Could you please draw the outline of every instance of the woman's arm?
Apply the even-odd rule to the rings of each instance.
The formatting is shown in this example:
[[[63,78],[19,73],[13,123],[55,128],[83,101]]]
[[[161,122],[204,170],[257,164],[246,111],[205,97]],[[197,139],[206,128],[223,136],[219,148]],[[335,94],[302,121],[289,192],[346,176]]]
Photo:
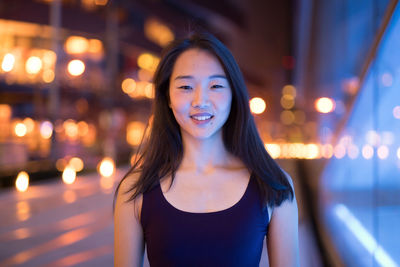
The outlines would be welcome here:
[[[269,264],[270,267],[298,267],[299,265],[298,227],[298,212],[296,199],[294,195],[293,201],[286,200],[278,207],[274,207],[269,226],[267,241]],[[288,174],[287,176],[294,192],[293,182]]]
[[[140,222],[140,214],[142,203],[142,195],[140,195],[133,201],[126,202],[132,193],[125,193],[130,187],[135,179],[139,175],[135,174],[129,177],[128,177],[122,182],[118,192],[116,202],[114,214],[114,267],[143,266],[144,242],[142,228]]]

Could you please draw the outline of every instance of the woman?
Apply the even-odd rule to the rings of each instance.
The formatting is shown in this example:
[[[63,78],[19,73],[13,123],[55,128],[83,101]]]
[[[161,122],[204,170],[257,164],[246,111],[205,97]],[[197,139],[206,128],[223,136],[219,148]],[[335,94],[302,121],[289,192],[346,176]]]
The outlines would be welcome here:
[[[115,266],[142,266],[145,243],[150,266],[259,266],[264,237],[266,236],[270,266],[298,266],[298,216],[296,200],[291,180],[267,153],[259,136],[249,109],[247,90],[238,66],[228,49],[213,36],[205,34],[195,34],[188,38],[174,42],[164,52],[154,77],[155,92],[154,114],[152,126],[145,148],[132,168],[121,182],[117,191],[115,210]]]

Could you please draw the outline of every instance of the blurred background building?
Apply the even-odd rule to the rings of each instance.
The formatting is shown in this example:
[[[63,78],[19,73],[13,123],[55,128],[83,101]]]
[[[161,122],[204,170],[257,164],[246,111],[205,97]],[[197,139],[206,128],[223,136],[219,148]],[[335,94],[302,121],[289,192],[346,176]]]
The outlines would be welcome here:
[[[300,211],[300,247],[303,266],[400,266],[400,251],[396,243],[400,236],[400,28],[400,6],[397,0],[343,0],[333,1],[299,0],[266,1],[256,0],[132,0],[0,0],[0,168],[0,265],[43,266],[109,266],[112,262],[112,190],[127,170],[137,150],[151,117],[152,100],[154,95],[152,77],[159,61],[161,50],[171,41],[194,31],[208,31],[215,35],[229,47],[241,67],[250,95],[250,105],[266,149],[294,178]]]

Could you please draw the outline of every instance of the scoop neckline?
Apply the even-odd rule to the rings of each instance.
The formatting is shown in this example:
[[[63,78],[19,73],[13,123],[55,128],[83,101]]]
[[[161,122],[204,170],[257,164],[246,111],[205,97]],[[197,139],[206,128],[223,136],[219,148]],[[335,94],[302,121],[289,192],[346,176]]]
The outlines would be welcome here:
[[[170,203],[165,197],[162,190],[160,182],[158,185],[159,189],[160,194],[161,192],[161,197],[166,204],[171,208],[176,211],[180,213],[194,215],[210,215],[224,213],[228,212],[232,210],[238,206],[243,202],[245,198],[248,193],[250,185],[252,179],[252,175],[250,175],[250,177],[246,187],[245,191],[239,200],[231,206],[227,208],[221,210],[209,212],[196,212],[186,211],[179,209]]]

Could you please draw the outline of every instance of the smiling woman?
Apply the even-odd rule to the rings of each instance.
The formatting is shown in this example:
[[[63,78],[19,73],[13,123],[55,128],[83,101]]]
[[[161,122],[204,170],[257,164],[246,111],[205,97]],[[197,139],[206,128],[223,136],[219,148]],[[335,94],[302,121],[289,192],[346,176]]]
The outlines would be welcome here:
[[[206,34],[194,34],[188,38],[173,42],[164,52],[154,78],[155,96],[153,124],[145,147],[131,169],[121,182],[116,192],[115,215],[115,266],[142,266],[145,244],[151,266],[259,266],[264,237],[267,236],[269,259],[269,266],[298,266],[298,217],[296,200],[291,179],[268,154],[259,136],[249,108],[247,90],[238,66],[228,49],[213,36]]]

